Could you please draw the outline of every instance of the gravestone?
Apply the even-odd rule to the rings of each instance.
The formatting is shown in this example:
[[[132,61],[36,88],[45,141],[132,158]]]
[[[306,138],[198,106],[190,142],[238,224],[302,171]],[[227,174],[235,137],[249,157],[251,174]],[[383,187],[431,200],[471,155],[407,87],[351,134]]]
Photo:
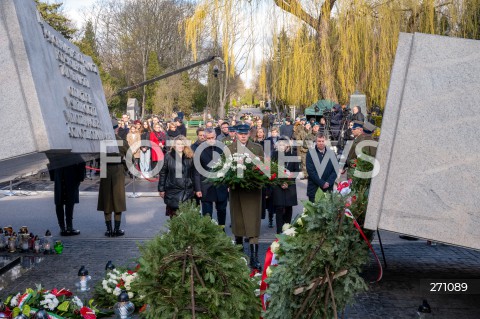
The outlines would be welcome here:
[[[90,154],[99,152],[99,141],[114,138],[111,122],[97,66],[93,62],[91,58],[82,54],[77,47],[68,41],[45,22],[37,11],[34,0],[1,0],[0,5],[0,58],[2,69],[0,73],[0,122],[3,129],[0,145],[0,181],[44,168],[47,161],[45,153],[60,154]]]
[[[366,95],[361,93],[357,91],[355,91],[350,97],[350,109],[351,109],[355,106],[359,106],[361,110],[361,113],[365,115],[367,114]]]
[[[478,116],[480,109],[480,41],[430,35],[416,34],[401,34],[393,67],[376,158],[380,169],[378,175],[372,179],[365,225],[369,229],[382,229],[427,239],[476,249],[480,249],[480,206],[478,202],[480,191],[480,144],[478,140]]]
[[[127,114],[128,114],[130,119],[132,120],[136,120],[139,119],[140,116],[139,115],[140,109],[138,104],[138,100],[135,98],[129,98],[127,101]]]

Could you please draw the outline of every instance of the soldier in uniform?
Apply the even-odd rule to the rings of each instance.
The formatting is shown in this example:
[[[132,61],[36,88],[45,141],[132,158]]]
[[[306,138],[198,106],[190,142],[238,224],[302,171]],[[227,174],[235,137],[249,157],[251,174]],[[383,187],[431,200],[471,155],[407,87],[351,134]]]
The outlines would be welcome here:
[[[262,203],[262,192],[255,190],[250,190],[238,188],[234,189],[230,189],[230,209],[232,225],[232,231],[235,237],[236,244],[243,245],[243,237],[248,237],[250,246],[250,266],[257,269],[261,268],[259,263],[258,254],[258,247],[260,230]],[[263,160],[263,149],[260,145],[249,140],[250,135],[248,125],[238,125],[237,129],[235,142],[228,146],[231,154],[238,153],[244,153],[249,152]]]
[[[349,151],[345,165],[342,174],[344,173],[349,166],[352,160],[356,160],[358,155],[355,150],[357,145],[361,142],[367,140],[373,141],[373,137],[369,134],[364,134],[364,123],[359,121],[354,121],[352,128],[352,133],[355,139]],[[376,147],[371,146],[367,146],[362,148],[362,153],[374,157],[376,156]],[[373,126],[373,130],[376,128]],[[369,126],[370,130],[372,128]]]
[[[107,168],[106,177],[100,179],[99,195],[98,200],[97,210],[104,212],[105,221],[107,229],[104,236],[111,237],[124,236],[124,230],[120,229],[122,212],[126,211],[125,184],[124,164],[120,162],[118,163],[107,163]],[[118,135],[118,123],[116,120],[112,120],[112,124],[115,132],[115,138],[121,143],[118,147],[119,153],[109,153],[108,156],[120,156],[124,158],[128,149],[128,143]],[[114,230],[112,227],[112,212],[114,212]]]
[[[232,145],[230,144],[234,143],[236,134],[236,126],[229,126],[228,131],[229,129],[229,135],[221,140],[221,142],[227,146]]]
[[[301,125],[300,125],[297,130],[296,138],[297,142],[297,152],[300,156],[303,175],[303,176],[302,180],[308,178],[308,173],[306,167],[306,156],[308,152],[308,148],[305,142],[306,139],[309,134],[308,130],[305,126]],[[309,123],[308,126],[310,126]]]

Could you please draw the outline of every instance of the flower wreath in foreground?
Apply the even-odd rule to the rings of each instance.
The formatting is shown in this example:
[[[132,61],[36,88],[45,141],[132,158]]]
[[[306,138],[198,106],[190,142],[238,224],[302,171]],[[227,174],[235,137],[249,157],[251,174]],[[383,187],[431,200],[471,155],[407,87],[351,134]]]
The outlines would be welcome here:
[[[73,295],[73,293],[66,289],[59,289],[46,290],[41,288],[41,286],[37,286],[36,290],[28,288],[25,293],[21,294],[11,295],[6,299],[5,304],[10,306],[14,309],[11,312],[12,317],[15,317],[22,313],[27,316],[29,316],[35,313],[40,309],[45,309],[47,312],[50,318],[63,319],[63,318],[80,319],[95,319],[97,318],[96,314],[100,312],[98,310],[93,304],[93,300],[90,300],[87,308],[79,297]]]
[[[335,193],[325,193],[319,189],[316,195],[314,203],[304,202],[304,212],[291,224],[284,225],[283,232],[267,251],[260,290],[265,319],[279,318],[337,318],[339,313],[351,302],[356,294],[367,289],[366,281],[359,275],[362,268],[368,261],[368,247],[365,243],[366,238],[356,220],[352,212],[358,212],[358,196],[351,191],[351,180],[340,183]]]
[[[276,162],[266,159],[265,162],[261,162],[260,158],[247,153],[235,153],[226,157],[224,153],[219,160],[213,164],[211,176],[207,179],[215,185],[226,185],[232,189],[240,188],[250,190],[259,189],[271,185],[281,185],[284,183],[292,183],[287,179],[292,177],[292,173]]]

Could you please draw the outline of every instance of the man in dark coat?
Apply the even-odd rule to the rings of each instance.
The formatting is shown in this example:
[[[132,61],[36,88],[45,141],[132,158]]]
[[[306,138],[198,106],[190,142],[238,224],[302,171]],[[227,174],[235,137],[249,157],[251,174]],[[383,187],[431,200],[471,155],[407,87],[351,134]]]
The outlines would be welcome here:
[[[237,188],[230,190],[230,210],[232,225],[232,231],[235,237],[236,244],[243,245],[243,237],[248,237],[250,245],[250,264],[252,268],[260,269],[258,257],[258,246],[260,233],[260,229],[262,205],[262,192],[258,190],[250,190]],[[248,125],[237,125],[236,141],[227,147],[233,156],[234,153],[246,153],[248,151],[263,160],[263,150],[262,146],[249,140],[250,134]]]
[[[289,138],[290,139],[292,139],[293,133],[293,126],[290,118],[286,118],[288,119],[285,119],[285,124],[281,125],[280,128],[280,136],[285,136]]]
[[[51,181],[55,181],[54,188],[54,198],[58,223],[61,231],[61,236],[68,236],[79,235],[80,231],[73,228],[73,218],[74,204],[79,203],[79,185],[84,180],[85,174],[85,162],[80,162],[80,163],[69,165],[49,170]]]
[[[331,123],[330,127],[333,140],[338,140],[338,138],[340,134],[341,127],[343,119],[343,115],[341,107],[339,104],[335,104],[333,108],[332,117],[330,123]]]
[[[337,173],[331,160],[336,158],[332,151],[326,148],[324,135],[320,133],[317,135],[314,149],[308,152],[306,158],[306,166],[308,174],[307,194],[309,201],[314,202],[316,193],[319,188],[324,192],[333,190],[334,183],[337,177]],[[321,165],[325,161],[329,161],[321,172]],[[313,158],[314,155],[317,158]]]
[[[201,127],[200,127],[196,129],[197,139],[191,146],[191,149],[195,152],[199,145],[205,141],[205,128]]]
[[[100,179],[99,195],[98,199],[97,210],[104,212],[104,216],[107,229],[104,236],[111,237],[124,236],[124,230],[120,229],[122,212],[126,210],[125,182],[124,165],[121,161],[118,163],[107,163],[105,177]],[[119,142],[118,153],[108,153],[108,156],[120,156],[124,159],[128,148],[128,143],[118,135],[118,122],[112,119],[112,123],[115,133],[116,140]],[[112,227],[112,211],[114,214],[114,230]]]
[[[217,212],[218,224],[224,227],[226,219],[226,210],[228,199],[228,190],[226,185],[215,186],[207,180],[207,177],[196,169],[195,172],[194,178],[196,189],[201,190],[195,193],[197,197],[201,198],[202,208],[202,214],[213,216],[213,203],[215,203],[215,207]],[[211,163],[220,159],[219,155],[223,154],[223,150],[219,147],[215,146],[215,131],[212,129],[205,129],[205,138],[208,145],[200,154],[196,154],[197,158],[199,157],[201,168],[207,172],[211,172]]]

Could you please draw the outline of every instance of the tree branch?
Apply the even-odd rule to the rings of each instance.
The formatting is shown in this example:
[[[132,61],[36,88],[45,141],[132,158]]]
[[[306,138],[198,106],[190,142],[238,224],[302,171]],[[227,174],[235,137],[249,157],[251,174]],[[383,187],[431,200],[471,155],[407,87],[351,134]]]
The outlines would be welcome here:
[[[303,21],[316,30],[318,30],[319,26],[319,19],[317,19],[312,16],[304,10],[301,4],[298,0],[274,0],[275,4],[280,8],[285,11],[297,17]],[[334,2],[337,0],[326,0],[326,3],[330,2]]]

